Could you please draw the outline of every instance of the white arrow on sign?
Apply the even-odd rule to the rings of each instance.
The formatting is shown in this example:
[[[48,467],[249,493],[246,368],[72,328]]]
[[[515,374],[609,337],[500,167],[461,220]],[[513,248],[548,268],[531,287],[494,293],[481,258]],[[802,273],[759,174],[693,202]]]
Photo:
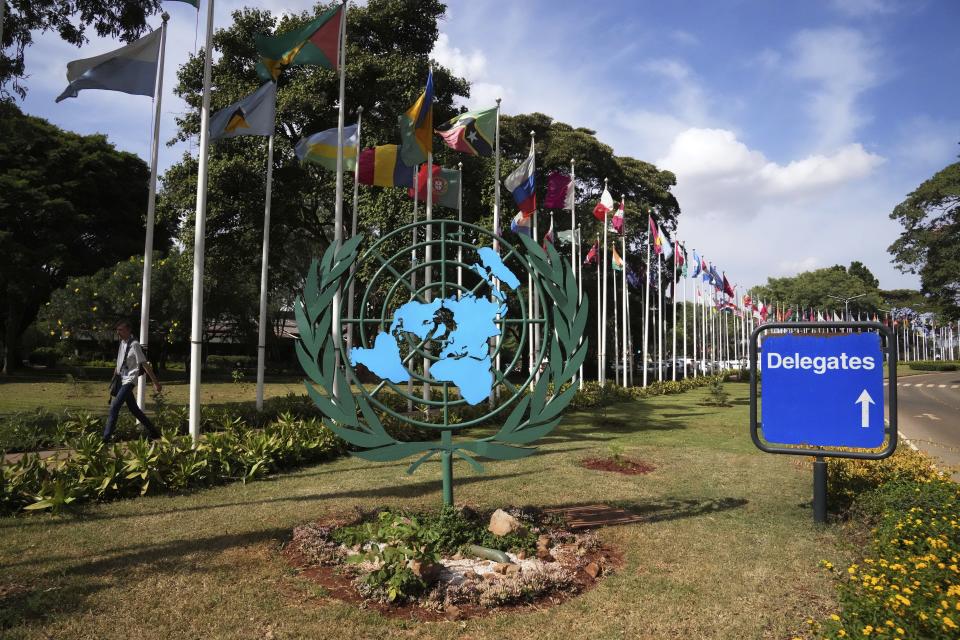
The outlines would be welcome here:
[[[861,405],[861,428],[869,428],[869,405],[875,403],[865,388],[855,402],[856,403]]]

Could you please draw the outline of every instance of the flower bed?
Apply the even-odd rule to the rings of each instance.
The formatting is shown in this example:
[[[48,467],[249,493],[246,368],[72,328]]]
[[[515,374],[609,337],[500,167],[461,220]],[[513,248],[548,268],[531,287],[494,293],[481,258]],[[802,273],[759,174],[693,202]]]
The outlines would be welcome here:
[[[406,617],[442,616],[459,619],[473,617],[498,607],[527,605],[549,599],[557,602],[589,587],[615,564],[611,550],[603,548],[594,534],[567,530],[562,520],[532,508],[514,509],[481,514],[469,508],[444,507],[438,512],[418,513],[383,511],[367,514],[351,524],[312,523],[297,528],[283,553],[303,576],[343,599],[376,608],[385,614]]]
[[[871,541],[867,551],[859,561],[841,569],[826,560],[823,565],[836,576],[840,609],[816,628],[824,638],[878,637],[935,640],[960,638],[960,487],[934,468],[925,455],[902,447],[891,459],[877,462],[839,461],[831,464],[831,499],[838,498],[851,519],[870,528]]]

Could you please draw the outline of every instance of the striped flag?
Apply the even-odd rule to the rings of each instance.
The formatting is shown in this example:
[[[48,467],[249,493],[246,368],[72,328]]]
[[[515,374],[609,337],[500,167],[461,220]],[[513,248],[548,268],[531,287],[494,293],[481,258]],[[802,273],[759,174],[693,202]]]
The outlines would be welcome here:
[[[336,172],[337,154],[338,128],[333,128],[302,138],[295,147],[295,153],[300,162],[318,164],[332,171]],[[358,144],[358,125],[344,126],[343,133],[344,146],[343,151],[343,162],[344,170],[352,171],[356,168]]]
[[[154,96],[162,29],[157,29],[149,34],[119,49],[93,57],[69,62],[67,66],[68,87],[54,100],[58,103],[67,98],[77,97],[80,90],[95,89],[118,91],[134,95]]]

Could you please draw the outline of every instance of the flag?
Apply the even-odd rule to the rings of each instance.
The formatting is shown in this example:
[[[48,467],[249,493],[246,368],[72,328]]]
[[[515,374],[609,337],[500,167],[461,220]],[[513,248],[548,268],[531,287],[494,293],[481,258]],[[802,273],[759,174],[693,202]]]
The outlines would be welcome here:
[[[617,251],[615,246],[611,246],[612,252],[611,256],[612,260],[612,269],[615,271],[622,271],[624,267],[624,262],[623,260]]]
[[[648,215],[649,235],[649,243],[653,248],[656,255],[660,254],[662,250],[661,241],[658,232],[658,227],[651,216]]]
[[[336,171],[338,128],[333,128],[302,138],[295,147],[295,153],[301,163],[313,163],[318,164],[332,171]],[[358,125],[351,125],[343,128],[344,149],[343,155],[344,170],[353,171],[356,166],[358,146]]]
[[[735,297],[735,293],[732,287],[728,281],[724,273],[722,277],[722,289],[725,294],[731,297]]]
[[[428,154],[432,153],[433,119],[432,115],[433,97],[433,79],[431,70],[428,75],[425,90],[411,107],[403,114],[398,117],[401,140],[401,157],[404,163],[410,166],[426,162]]]
[[[572,180],[569,175],[556,171],[554,171],[549,174],[547,181],[547,194],[544,203],[544,208],[551,209],[571,208],[573,195]]]
[[[564,244],[568,244],[579,241],[579,227],[576,231],[572,230],[568,230],[560,231],[556,232],[556,238],[558,242]]]
[[[209,122],[210,140],[230,138],[245,135],[269,136],[275,132],[275,121],[276,84],[272,81],[265,83],[250,95],[218,111],[211,116]],[[334,140],[336,136],[336,130],[334,130]]]
[[[751,295],[745,294],[746,295],[742,296],[742,301],[744,306],[751,306],[752,300],[750,296]]]
[[[547,243],[553,245],[555,241],[554,230],[554,222],[551,216],[551,221],[550,226],[545,235],[544,236],[543,243],[542,245],[545,252],[547,249]]]
[[[688,273],[688,266],[687,253],[685,247],[680,243],[680,249],[681,255],[679,259],[680,272],[683,277],[687,277]]]
[[[176,1],[183,2],[189,4],[193,6],[199,10],[199,0],[169,0],[172,1]]]
[[[511,231],[516,234],[521,234],[532,238],[532,228],[531,230],[532,220],[530,216],[525,216],[521,211],[511,220]],[[590,256],[588,254],[588,261]]]
[[[642,280],[641,276],[627,266],[627,281],[630,286],[637,289],[641,288],[642,284]]]
[[[437,165],[433,165],[433,177],[431,182],[433,190],[433,204],[450,208],[457,209],[459,204],[459,192],[460,176],[457,170],[441,168]],[[418,173],[417,197],[421,201],[427,201],[427,164],[422,164]],[[414,197],[414,191],[411,187],[408,192],[410,198]]]
[[[589,251],[585,259],[584,264],[589,265],[593,265],[597,263],[598,259],[599,244],[596,241]]]
[[[390,187],[411,187],[413,183],[413,167],[405,165],[400,158],[398,145],[383,145],[363,150],[360,154],[358,160],[359,164],[358,179],[360,184]]]
[[[695,251],[693,251],[693,268],[694,270],[692,276],[695,278],[702,273],[701,259]]]
[[[723,290],[724,286],[723,279],[720,274],[716,269],[715,265],[710,265],[709,273],[710,281],[717,290]]]
[[[67,64],[67,75],[68,85],[55,101],[58,103],[66,98],[77,97],[80,90],[95,89],[118,91],[134,95],[154,96],[162,29],[156,29],[145,36],[121,48],[93,57],[72,61]]]
[[[535,146],[532,140],[528,157],[512,172],[504,180],[504,185],[511,192],[515,202],[522,213],[526,216],[531,216],[536,209],[535,182]]]
[[[256,72],[262,80],[277,80],[284,67],[290,66],[313,65],[335,70],[339,68],[338,60],[339,56],[342,13],[343,5],[332,9],[301,27],[284,33],[271,36],[260,34],[255,37],[255,47],[261,58],[256,67]]]
[[[624,221],[624,204],[622,200],[617,211],[614,215],[611,222],[613,230],[618,234],[623,233]]]
[[[661,252],[665,259],[672,257],[673,253],[672,243],[666,233],[658,225],[658,229],[657,233],[660,240],[661,248]]]
[[[607,188],[605,187],[600,200],[594,209],[593,214],[598,221],[604,221],[608,213],[612,210],[614,202],[612,197]]]
[[[675,241],[674,252],[674,260],[675,264],[678,269],[682,269],[685,264],[685,258],[681,251],[679,242]],[[685,269],[682,270],[685,271]]]
[[[484,110],[470,111],[458,115],[438,127],[435,131],[451,149],[475,156],[491,156],[493,151],[497,113],[497,106]]]

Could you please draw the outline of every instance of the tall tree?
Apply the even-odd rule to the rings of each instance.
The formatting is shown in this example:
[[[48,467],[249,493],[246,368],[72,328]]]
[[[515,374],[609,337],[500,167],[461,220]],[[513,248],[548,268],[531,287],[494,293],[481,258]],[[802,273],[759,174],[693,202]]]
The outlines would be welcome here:
[[[161,0],[6,0],[6,10],[2,32],[4,37],[0,47],[0,97],[10,97],[11,90],[22,98],[26,96],[26,88],[22,81],[26,76],[26,49],[32,44],[35,33],[56,32],[65,41],[78,47],[87,42],[87,30],[91,27],[100,37],[111,36],[129,42],[142,35],[147,28],[147,18],[159,11]],[[10,57],[3,52],[9,47],[14,54]]]
[[[847,270],[849,274],[858,278],[866,285],[868,289],[875,289],[879,288],[879,281],[863,263],[858,261],[852,261]]]
[[[12,102],[0,102],[0,320],[3,324],[3,371],[8,372],[19,365],[19,339],[53,289],[62,287],[70,276],[87,274],[143,251],[148,166],[134,154],[118,151],[101,135],[83,136],[61,130],[42,119],[24,115]],[[168,245],[170,234],[161,223],[155,234],[156,247]]]
[[[801,273],[793,277],[775,278],[768,278],[767,284],[754,287],[749,292],[753,298],[763,300],[768,303],[781,303],[784,308],[801,309],[806,310],[811,308],[832,310],[843,314],[846,305],[840,300],[863,295],[849,302],[850,313],[878,311],[882,303],[880,293],[876,286],[869,286],[864,280],[840,265]]]
[[[887,250],[893,255],[894,263],[902,272],[920,274],[922,290],[938,308],[946,319],[960,319],[960,162],[948,166],[923,183],[902,202],[895,207],[889,217],[900,222],[904,229],[900,236]]]

